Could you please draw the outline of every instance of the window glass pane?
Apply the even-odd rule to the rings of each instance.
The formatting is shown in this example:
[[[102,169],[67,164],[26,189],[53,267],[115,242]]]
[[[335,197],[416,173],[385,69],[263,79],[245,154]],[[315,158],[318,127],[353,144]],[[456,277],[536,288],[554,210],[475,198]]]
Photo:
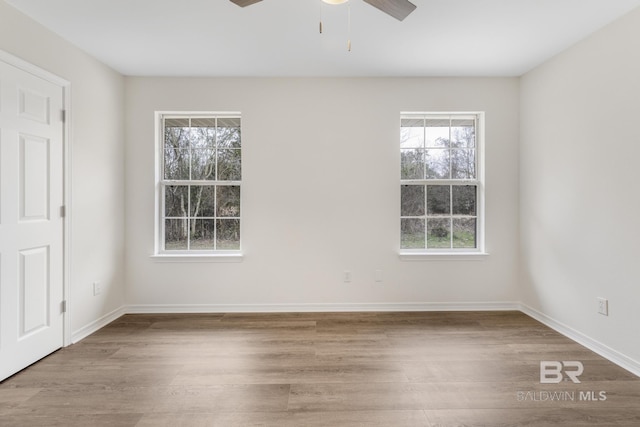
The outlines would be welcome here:
[[[191,186],[190,213],[190,217],[215,217],[215,186],[201,186],[195,185]]]
[[[425,129],[426,139],[426,147],[449,147],[450,132],[449,127],[450,121],[448,117],[446,118],[430,118],[426,119],[426,125]]]
[[[218,148],[240,148],[241,144],[241,137],[240,118],[218,118],[217,139],[217,144]]]
[[[451,157],[452,179],[475,179],[476,172],[475,171],[475,149],[455,149],[451,151]]]
[[[211,148],[209,149],[193,149],[191,153],[192,161],[191,160],[192,170],[191,180],[215,180],[215,149]]]
[[[476,248],[476,218],[453,218],[453,248]]]
[[[449,150],[445,149],[427,149],[425,161],[426,169],[426,179],[450,179],[450,173]]]
[[[191,127],[194,128],[204,128],[215,129],[216,124],[216,120],[215,117],[192,117],[191,120]]]
[[[450,222],[450,218],[427,219],[427,248],[451,248]]]
[[[192,149],[215,148],[215,128],[197,127],[192,127],[190,130],[190,143]]]
[[[165,186],[165,217],[188,217],[189,202],[188,193],[189,186]]]
[[[217,217],[240,217],[240,186],[217,186]]]
[[[401,119],[401,131],[400,140],[401,148],[424,148],[424,120],[420,117],[415,119]]]
[[[467,215],[476,216],[476,186],[456,186],[458,185],[452,187],[452,193],[453,215]]]
[[[182,219],[165,219],[165,250],[188,250],[188,218]]]
[[[450,215],[450,195],[451,187],[447,185],[427,185],[427,215]]]
[[[192,218],[190,221],[190,250],[214,250],[214,228],[215,220],[211,219],[200,219]]]
[[[403,149],[401,152],[401,179],[424,179],[424,168],[423,151],[420,149]]]
[[[452,147],[472,148],[475,147],[475,121],[472,117],[467,119],[452,119],[451,126]]]
[[[216,221],[216,231],[217,235],[216,244],[216,249],[221,250],[236,250],[240,249],[240,223],[239,219],[220,219]]]
[[[165,119],[164,144],[165,149],[189,149],[189,119]]]
[[[219,117],[217,120],[217,125],[220,129],[225,127],[230,128],[240,128],[241,121],[240,117]]]
[[[165,118],[165,126],[168,127],[189,127],[190,119],[187,117],[178,117],[176,118]]]
[[[421,185],[401,185],[401,216],[423,216],[425,213],[425,186]]]
[[[164,179],[171,180],[189,180],[189,160],[190,158],[188,149],[182,149],[176,148],[174,149],[166,149],[164,155]]]
[[[218,180],[241,180],[241,149],[218,149]]]
[[[409,218],[411,219],[401,219],[401,248],[406,249],[425,249],[425,219]]]

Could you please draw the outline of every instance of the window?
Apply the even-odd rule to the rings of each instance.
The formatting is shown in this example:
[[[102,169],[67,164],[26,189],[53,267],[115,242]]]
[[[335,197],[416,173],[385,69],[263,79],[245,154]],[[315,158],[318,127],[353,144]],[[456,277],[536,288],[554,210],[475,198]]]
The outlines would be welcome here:
[[[400,220],[401,238],[400,247],[402,253],[482,252],[482,217],[483,195],[481,153],[481,137],[482,113],[471,114],[403,113],[401,117],[400,149],[401,155],[401,187]]]
[[[241,215],[241,118],[239,114],[196,114],[188,115],[168,113],[158,114],[159,141],[158,172],[158,220],[157,252],[168,254],[198,254],[236,252],[240,250]]]

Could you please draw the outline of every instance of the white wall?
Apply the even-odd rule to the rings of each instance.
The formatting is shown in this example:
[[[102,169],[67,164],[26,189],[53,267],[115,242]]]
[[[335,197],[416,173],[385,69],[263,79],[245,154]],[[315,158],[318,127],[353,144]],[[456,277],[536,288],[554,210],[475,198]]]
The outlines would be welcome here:
[[[518,245],[518,79],[507,78],[485,79],[342,79],[126,78],[126,198],[128,302],[134,306],[199,304],[233,309],[237,305],[317,304],[474,303],[519,301],[517,285]],[[245,257],[242,263],[160,263],[151,259],[154,245],[154,114],[155,110],[241,111],[243,119],[243,246]],[[484,261],[408,262],[398,260],[399,234],[399,164],[398,127],[400,111],[461,111],[486,111],[487,223],[487,248],[491,255]],[[353,283],[342,283],[342,271],[352,270]],[[374,270],[383,270],[383,284],[374,283]]]
[[[73,46],[0,0],[0,48],[71,82],[72,131],[71,142],[72,163],[71,168],[71,255],[72,265],[70,273],[71,293],[69,300],[71,315],[71,332],[76,333],[124,304],[124,196],[123,124],[124,82],[123,77]],[[103,294],[94,298],[92,292],[92,282],[97,280],[102,283]]]
[[[598,343],[635,361],[635,367],[640,366],[640,343],[637,330],[640,325],[638,263],[640,259],[640,201],[637,181],[640,150],[640,8],[629,14],[545,64],[523,76],[521,83],[521,221],[523,302],[535,310]],[[596,297],[609,298],[610,317],[597,314]]]

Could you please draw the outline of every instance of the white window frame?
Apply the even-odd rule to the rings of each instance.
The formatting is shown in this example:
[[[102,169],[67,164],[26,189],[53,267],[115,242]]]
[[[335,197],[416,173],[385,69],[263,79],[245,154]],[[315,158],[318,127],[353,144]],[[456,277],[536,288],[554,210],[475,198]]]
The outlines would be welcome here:
[[[155,111],[155,191],[154,252],[152,256],[156,261],[167,262],[182,262],[241,261],[243,257],[242,246],[243,222],[242,217],[243,213],[242,206],[242,171],[240,181],[226,181],[210,180],[206,181],[190,180],[164,180],[165,147],[164,134],[164,118],[191,118],[195,117],[218,118],[240,118],[242,128],[242,116],[240,112],[190,111]],[[165,228],[165,195],[164,188],[169,185],[209,185],[216,186],[229,185],[240,186],[240,248],[236,250],[164,250]]]
[[[404,179],[400,178],[400,188],[404,185],[460,185],[471,184],[477,186],[476,203],[476,248],[421,248],[417,249],[401,248],[400,239],[401,241],[400,229],[398,225],[398,243],[400,259],[408,261],[433,260],[480,260],[488,254],[485,249],[485,167],[484,163],[485,153],[485,114],[481,111],[470,111],[454,112],[449,111],[445,112],[400,112],[400,124],[403,119],[422,118],[451,118],[475,116],[476,151],[475,155],[476,179]],[[401,219],[400,205],[398,203],[399,213]],[[425,221],[428,213],[425,211]]]

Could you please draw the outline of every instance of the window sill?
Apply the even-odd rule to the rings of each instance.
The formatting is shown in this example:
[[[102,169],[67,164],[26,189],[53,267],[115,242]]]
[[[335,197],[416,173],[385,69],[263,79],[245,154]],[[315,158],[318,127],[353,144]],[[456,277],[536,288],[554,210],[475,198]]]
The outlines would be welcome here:
[[[484,261],[490,254],[486,252],[400,252],[399,257],[401,261]]]
[[[193,263],[209,263],[220,262],[225,263],[238,262],[242,262],[244,257],[243,253],[226,253],[204,254],[176,254],[165,253],[152,255],[150,257],[154,262]]]

